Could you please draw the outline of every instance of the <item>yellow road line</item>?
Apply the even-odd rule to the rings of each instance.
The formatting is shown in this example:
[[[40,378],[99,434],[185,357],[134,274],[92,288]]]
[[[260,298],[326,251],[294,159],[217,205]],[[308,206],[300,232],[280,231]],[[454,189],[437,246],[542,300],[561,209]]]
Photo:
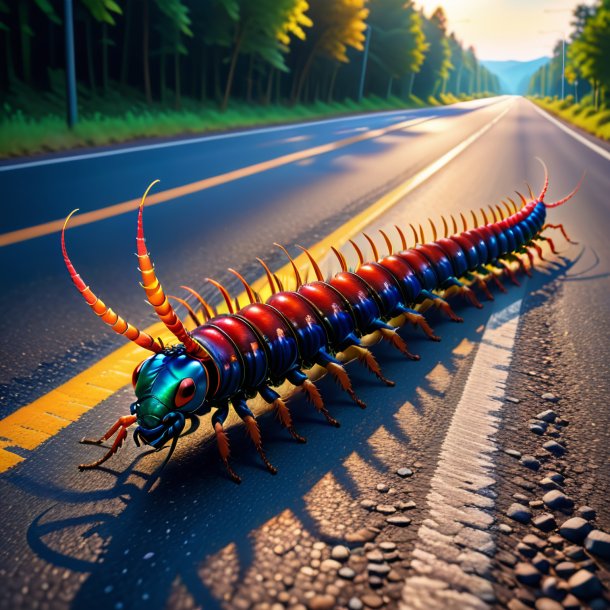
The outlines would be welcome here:
[[[436,118],[436,114],[427,117],[402,121],[384,128],[375,129],[354,136],[279,157],[177,187],[158,192],[147,197],[147,206],[168,202],[178,198],[256,174],[327,153],[364,141],[380,137],[389,133],[402,130]],[[30,227],[0,234],[0,247],[59,232],[63,228],[64,218]],[[140,202],[139,198],[106,207],[76,216],[71,220],[70,227],[74,227],[91,223],[136,210]]]
[[[115,351],[67,382],[0,421],[0,474],[23,460],[22,456],[10,451],[11,446],[31,451],[50,437],[129,383],[132,369],[149,353],[130,343]],[[326,237],[308,249],[318,260],[327,253],[331,246],[340,247],[361,230],[450,162],[504,117],[510,108],[509,105],[491,121],[450,151],[388,193]],[[167,344],[176,339],[169,336],[166,327],[160,322],[145,329],[148,334],[165,338]],[[253,288],[265,298],[269,294],[266,278],[262,277],[252,284]],[[278,271],[278,275],[286,286],[292,276],[292,267],[288,263]],[[300,270],[305,271],[308,267],[308,259],[302,254],[295,259]],[[243,304],[248,299],[244,291],[238,298]]]

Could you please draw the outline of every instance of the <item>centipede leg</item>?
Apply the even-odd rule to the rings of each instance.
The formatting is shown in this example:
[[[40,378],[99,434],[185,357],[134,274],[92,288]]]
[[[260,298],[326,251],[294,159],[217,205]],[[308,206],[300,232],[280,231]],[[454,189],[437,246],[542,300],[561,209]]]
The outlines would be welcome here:
[[[477,298],[473,290],[455,278],[451,277],[443,285],[446,291],[454,286],[457,290],[457,292],[467,299],[471,304],[479,309],[483,307]]]
[[[441,338],[435,334],[433,330],[429,325],[425,317],[421,314],[414,310],[405,307],[401,309],[401,310],[404,315],[406,320],[416,326],[419,326],[423,331],[431,340],[440,342]]]
[[[548,237],[540,235],[536,238],[539,241],[548,242],[550,248],[553,254],[559,254],[559,253],[556,249],[555,245],[552,239]]]
[[[545,261],[546,259],[544,258],[542,249],[539,244],[538,244],[533,241],[532,240],[531,245],[536,251],[540,260]]]
[[[255,446],[255,447],[267,469],[272,474],[277,474],[277,470],[269,461],[263,448],[259,427],[254,415],[247,405],[246,402],[245,397],[239,395],[231,400],[236,412],[245,424],[247,432]]]
[[[503,270],[505,275],[509,278],[512,283],[517,286],[520,286],[520,282],[517,279],[514,273],[508,264],[498,259],[495,263],[495,265]]]
[[[273,407],[279,418],[281,423],[288,431],[295,440],[301,443],[305,443],[306,439],[297,433],[293,426],[291,414],[288,407],[277,392],[266,386],[263,386],[258,389],[259,393],[264,400]]]
[[[421,290],[421,298],[426,299],[430,299],[433,305],[447,315],[452,321],[460,323],[464,321],[461,317],[457,316],[453,310],[448,302],[442,298],[427,290]]]
[[[107,431],[105,435],[98,439],[89,439],[85,438],[80,441],[84,444],[94,444],[99,445],[113,436],[118,431],[117,437],[114,441],[112,446],[103,457],[91,463],[78,465],[79,470],[93,469],[105,462],[117,452],[122,445],[127,435],[127,428],[137,421],[137,417],[134,415],[126,416],[120,417],[111,428]]]
[[[348,375],[344,368],[340,363],[331,361],[324,365],[329,374],[335,379],[340,386],[360,408],[366,408],[366,404],[362,400],[358,398],[353,389]]]
[[[325,405],[318,389],[312,381],[300,370],[292,370],[287,375],[287,379],[294,385],[300,388],[303,392],[308,402],[310,402],[318,412],[322,414],[330,424],[336,427],[340,427],[340,422],[331,416]]]
[[[406,342],[398,335],[396,331],[390,330],[383,327],[380,331],[382,338],[389,342],[390,344],[408,358],[415,361],[420,360],[420,356],[416,354],[411,353],[408,348]]]
[[[223,424],[227,417],[229,412],[229,407],[227,402],[219,407],[212,417],[212,422],[215,432],[219,453],[229,476],[235,483],[241,483],[241,478],[234,472],[229,463],[230,452],[229,441],[223,427]]]
[[[391,387],[395,386],[395,382],[385,378],[381,372],[381,369],[373,354],[367,349],[361,346],[354,346],[357,351],[358,355],[357,357],[359,362],[360,362],[382,382]]]
[[[484,275],[485,279],[493,281],[494,283],[501,292],[506,293],[507,291],[506,289],[499,279],[494,271],[485,267],[481,267],[480,271]]]
[[[578,242],[572,241],[569,237],[563,225],[564,224],[550,224],[548,223],[543,226],[542,231],[546,230],[547,228],[558,229],[559,229],[566,240],[568,242],[577,246]]]

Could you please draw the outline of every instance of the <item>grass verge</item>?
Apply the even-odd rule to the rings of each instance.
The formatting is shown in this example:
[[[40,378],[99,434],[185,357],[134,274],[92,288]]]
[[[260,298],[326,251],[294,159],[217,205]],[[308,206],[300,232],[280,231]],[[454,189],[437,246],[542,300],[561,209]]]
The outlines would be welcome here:
[[[548,97],[544,98],[530,97],[529,99],[543,109],[604,140],[610,141],[610,109],[602,108],[596,111],[594,107],[586,100],[582,103],[574,103],[573,96],[568,96],[563,100]]]
[[[227,111],[221,112],[216,105],[202,103],[184,99],[182,110],[172,110],[159,106],[150,106],[140,103],[126,105],[124,99],[111,104],[108,100],[89,100],[75,128],[71,130],[66,127],[64,116],[58,110],[58,104],[52,105],[52,111],[44,115],[44,104],[37,107],[35,113],[31,108],[15,110],[7,101],[0,112],[0,158],[25,156],[39,153],[68,150],[82,147],[105,146],[139,139],[160,138],[191,134],[199,134],[268,125],[296,122],[357,113],[422,107],[430,104],[437,105],[454,103],[472,98],[443,95],[441,100],[428,100],[427,104],[412,96],[408,101],[397,97],[383,98],[370,97],[358,102],[351,100],[330,103],[318,102],[306,105],[261,105],[233,102]],[[99,107],[99,111],[86,110]]]

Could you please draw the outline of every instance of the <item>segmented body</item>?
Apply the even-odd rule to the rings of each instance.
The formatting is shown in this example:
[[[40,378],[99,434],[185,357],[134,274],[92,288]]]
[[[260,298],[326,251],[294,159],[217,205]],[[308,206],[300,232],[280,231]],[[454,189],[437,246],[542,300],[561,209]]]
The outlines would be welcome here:
[[[137,250],[143,287],[155,312],[181,343],[169,349],[125,321],[100,301],[76,272],[68,256],[62,231],[63,256],[73,281],[94,312],[113,329],[154,353],[135,369],[133,379],[137,400],[131,406],[131,415],[120,418],[104,437],[90,442],[100,443],[118,434],[111,449],[101,459],[80,468],[96,467],[114,454],[121,445],[131,424],[138,423],[133,439],[160,448],[171,440],[170,456],[187,420],[211,411],[221,457],[234,481],[239,479],[229,466],[229,445],[223,426],[231,405],[245,423],[248,432],[268,469],[275,473],[264,452],[255,418],[246,401],[258,394],[276,409],[281,420],[297,441],[305,441],[294,430],[288,408],[274,388],[286,381],[302,388],[312,403],[332,424],[338,424],[327,411],[318,392],[304,371],[315,365],[325,368],[360,407],[365,406],[355,393],[339,357],[352,348],[352,354],[389,386],[372,354],[361,344],[361,338],[385,339],[406,355],[414,358],[395,330],[407,321],[417,324],[433,339],[437,339],[418,310],[420,305],[436,304],[456,321],[460,321],[443,297],[451,290],[464,293],[474,305],[481,307],[473,291],[462,280],[481,287],[489,299],[493,298],[486,285],[490,279],[503,289],[497,275],[505,274],[517,284],[509,263],[515,259],[526,272],[524,262],[517,255],[524,252],[533,262],[530,247],[541,253],[538,241],[547,240],[555,252],[553,242],[540,234],[547,226],[563,230],[562,225],[545,225],[546,209],[566,202],[578,188],[560,202],[544,203],[548,177],[540,195],[527,202],[523,196],[521,207],[505,204],[507,215],[498,207],[498,216],[490,206],[493,221],[483,223],[469,230],[462,215],[464,230],[450,235],[444,218],[445,236],[438,238],[433,223],[434,241],[408,248],[403,232],[397,227],[404,249],[393,254],[390,239],[382,232],[390,253],[380,258],[373,241],[367,236],[376,259],[365,264],[361,251],[354,243],[361,264],[349,271],[342,254],[335,251],[343,270],[325,281],[312,255],[304,249],[316,273],[317,281],[302,284],[296,265],[292,262],[298,289],[277,291],[270,272],[264,263],[272,294],[264,304],[242,276],[230,269],[245,285],[251,303],[233,313],[232,301],[223,286],[211,280],[222,292],[231,313],[213,316],[212,308],[194,291],[187,289],[199,299],[207,321],[188,333],[173,309],[158,280],[146,246],[143,227],[143,198],[138,217]],[[198,317],[183,299],[176,299],[186,305],[194,319]]]

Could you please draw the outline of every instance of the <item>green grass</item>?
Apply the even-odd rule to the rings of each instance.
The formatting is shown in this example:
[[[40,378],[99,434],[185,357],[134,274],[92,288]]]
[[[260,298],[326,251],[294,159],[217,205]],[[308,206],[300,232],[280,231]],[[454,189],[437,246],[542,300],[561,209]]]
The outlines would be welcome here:
[[[114,93],[97,97],[85,89],[79,90],[80,115],[78,124],[73,130],[67,129],[63,112],[64,95],[55,88],[49,94],[35,95],[24,89],[15,91],[0,109],[0,158],[13,157],[92,146],[105,146],[137,139],[164,138],[181,135],[197,134],[323,118],[356,113],[420,107],[427,105],[413,96],[409,101],[395,97],[387,99],[369,97],[359,102],[351,100],[330,103],[318,102],[306,105],[263,105],[232,102],[227,111],[221,112],[217,105],[207,104],[188,99],[183,100],[181,110],[170,110],[160,104],[148,105],[136,95],[128,97]],[[435,105],[454,103],[468,98],[443,95],[441,100],[427,100]],[[16,100],[28,100],[21,104]]]
[[[544,98],[529,98],[535,103],[542,108],[555,115],[565,120],[606,141],[610,141],[610,109],[602,108],[596,111],[587,98],[582,103],[574,103],[573,96],[569,96],[562,100],[548,97]]]

